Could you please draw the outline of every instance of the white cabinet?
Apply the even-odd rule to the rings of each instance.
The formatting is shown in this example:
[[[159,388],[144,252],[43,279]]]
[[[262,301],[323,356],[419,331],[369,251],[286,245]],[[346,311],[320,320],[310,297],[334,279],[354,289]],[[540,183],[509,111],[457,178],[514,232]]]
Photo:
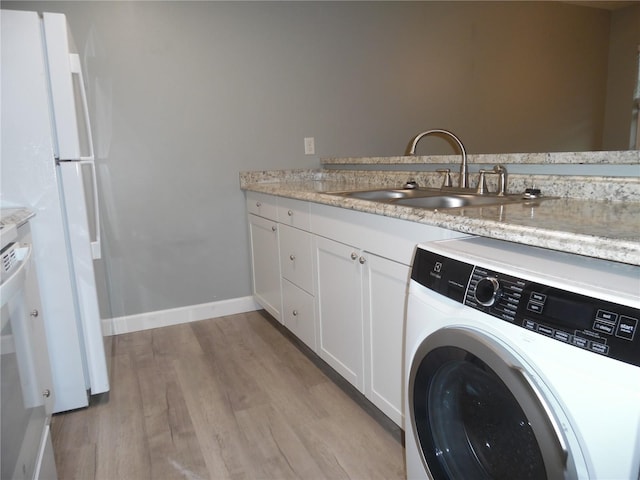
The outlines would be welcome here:
[[[281,292],[278,235],[278,224],[274,221],[253,215],[249,215],[249,221],[253,277],[253,291],[255,299],[275,318],[281,321]]]
[[[312,235],[308,232],[282,224],[280,224],[280,263],[282,275],[283,301],[283,323],[288,329],[314,351],[316,351],[315,318],[314,313],[314,288],[312,252]]]
[[[274,196],[253,192],[247,192],[247,208],[249,213],[274,220],[277,220],[277,200]]]
[[[444,229],[386,217],[311,203],[311,229],[314,234],[314,257],[317,283],[316,310],[318,329],[318,355],[363,393],[375,405],[399,426],[403,425],[402,393],[405,299],[415,245],[421,242],[451,238],[465,235]]]
[[[365,370],[365,396],[398,425],[403,426],[402,398],[403,358],[405,300],[410,270],[409,266],[369,253],[363,253],[365,261],[363,299]]]
[[[315,352],[316,350],[316,341],[314,307],[314,296],[284,278],[282,282],[283,294],[283,322],[286,328]]]
[[[406,289],[409,275],[409,266],[381,257],[356,247],[318,236],[314,240],[317,278],[317,314],[319,330],[318,355],[363,393],[369,400],[398,425],[402,425],[402,357]]]
[[[282,297],[281,291],[278,230],[276,201],[275,197],[252,193],[247,195],[247,206],[249,213],[249,229],[252,263],[252,288],[255,300],[277,320],[282,321],[281,313]]]
[[[278,219],[279,223],[306,231],[310,231],[309,202],[285,198],[278,198]]]
[[[312,235],[307,232],[283,225],[279,225],[280,233],[280,261],[282,276],[309,293],[313,293],[312,252]]]
[[[402,394],[405,300],[413,252],[417,243],[466,235],[439,228],[403,220],[297,200],[256,193],[247,192],[247,204],[250,220],[254,296],[260,304],[398,425],[403,426]]]
[[[247,196],[252,262],[252,288],[255,300],[269,313],[314,351],[316,351],[316,331],[314,305],[314,284],[311,240],[312,236],[309,232],[309,211],[308,202],[282,198],[248,191]]]
[[[316,303],[318,323],[318,355],[359,390],[363,391],[364,384],[363,353],[362,273],[359,249],[319,236],[314,236],[314,258],[317,282]]]

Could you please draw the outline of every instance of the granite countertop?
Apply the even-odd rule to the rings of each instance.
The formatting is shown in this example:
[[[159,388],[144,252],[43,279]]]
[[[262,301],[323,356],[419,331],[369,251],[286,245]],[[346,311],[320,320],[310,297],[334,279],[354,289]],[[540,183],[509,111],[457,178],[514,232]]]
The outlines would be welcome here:
[[[522,153],[484,154],[467,154],[467,160],[469,164],[494,164],[498,163],[505,164],[513,163],[522,164],[538,164],[542,165],[559,164],[624,165],[637,165],[640,159],[640,152],[636,150],[630,151],[611,151],[575,152]],[[321,165],[387,165],[445,163],[449,163],[452,157],[448,155],[414,155],[408,156],[386,157],[330,157],[321,159]],[[456,154],[455,158],[459,158]]]
[[[636,265],[640,265],[640,203],[636,197],[637,182],[633,181],[621,198],[634,201],[587,200],[580,198],[548,198],[543,200],[498,206],[470,207],[435,210],[416,208],[349,198],[328,194],[322,192],[372,188],[376,183],[348,182],[330,172],[320,171],[241,172],[241,189],[297,199],[417,222],[466,233]],[[388,177],[377,185],[389,186]],[[614,181],[614,187],[609,188],[621,189]]]

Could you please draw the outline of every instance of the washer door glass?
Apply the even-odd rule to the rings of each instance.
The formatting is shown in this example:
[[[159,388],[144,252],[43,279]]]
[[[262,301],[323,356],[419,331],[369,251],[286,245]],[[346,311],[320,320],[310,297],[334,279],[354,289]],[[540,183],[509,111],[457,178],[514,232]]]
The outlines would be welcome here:
[[[433,351],[423,359],[414,391],[414,404],[416,412],[416,429],[425,458],[435,478],[458,479],[546,479],[544,461],[534,433],[525,414],[516,399],[504,383],[488,365],[474,355],[457,347],[442,347]]]

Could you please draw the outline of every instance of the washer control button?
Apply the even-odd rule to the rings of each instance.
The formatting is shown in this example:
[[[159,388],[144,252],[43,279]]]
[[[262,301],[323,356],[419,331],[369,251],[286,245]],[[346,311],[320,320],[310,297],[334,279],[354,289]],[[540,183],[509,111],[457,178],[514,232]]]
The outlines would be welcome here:
[[[602,354],[607,355],[609,351],[609,347],[605,344],[597,342],[591,342],[590,349],[595,352],[598,353]]]
[[[568,333],[560,330],[556,330],[554,334],[555,339],[563,342],[570,343],[571,339],[571,335]]]
[[[596,331],[604,333],[610,335],[612,335],[614,332],[615,325],[598,321],[595,321],[593,326],[593,330]]]
[[[638,319],[633,318],[622,315],[619,323],[615,333],[616,336],[627,340],[632,341],[635,333],[638,327]]]
[[[616,322],[618,318],[618,314],[608,311],[600,309],[599,309],[596,315],[596,320],[600,320],[602,321],[614,323]]]
[[[543,309],[543,305],[541,304],[530,301],[527,306],[527,309],[532,312],[536,313],[541,314]]]
[[[581,337],[577,336],[573,336],[573,344],[579,347],[584,348],[588,348],[589,342],[586,338]]]
[[[501,295],[500,285],[496,277],[485,277],[477,282],[474,295],[476,300],[483,306],[492,306]]]
[[[541,303],[543,305],[546,300],[546,295],[536,292],[532,292],[530,296],[530,300],[533,302]]]
[[[538,328],[538,332],[544,335],[552,337],[553,336],[555,331],[554,329],[543,325],[539,325]]]

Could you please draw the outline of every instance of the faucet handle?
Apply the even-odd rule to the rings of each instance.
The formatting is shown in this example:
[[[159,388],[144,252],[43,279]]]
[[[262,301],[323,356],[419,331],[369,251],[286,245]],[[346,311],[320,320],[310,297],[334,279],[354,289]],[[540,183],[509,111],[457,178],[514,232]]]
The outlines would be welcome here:
[[[481,195],[490,193],[488,190],[485,178],[486,174],[494,174],[499,176],[498,190],[495,192],[499,196],[504,196],[506,193],[506,182],[507,172],[506,168],[502,165],[496,165],[490,170],[479,169],[479,178],[476,193]]]
[[[451,187],[452,183],[450,173],[450,169],[446,168],[448,169],[437,169],[436,172],[445,174],[444,175],[444,179],[441,188],[447,187]]]
[[[488,192],[485,175],[487,173],[495,173],[492,171],[481,169],[479,171],[479,178],[476,193],[480,195],[483,195]]]
[[[498,164],[493,167],[493,172],[499,175],[499,179],[498,196],[502,196],[506,195],[507,173],[506,167],[500,164]]]

